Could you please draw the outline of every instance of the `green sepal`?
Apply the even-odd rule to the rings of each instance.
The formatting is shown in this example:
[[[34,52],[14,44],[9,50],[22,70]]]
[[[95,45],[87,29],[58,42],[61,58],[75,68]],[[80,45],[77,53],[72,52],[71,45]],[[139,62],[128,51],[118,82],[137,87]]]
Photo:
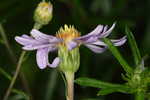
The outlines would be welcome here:
[[[58,69],[64,73],[69,72],[73,72],[73,73],[77,71],[79,68],[80,63],[80,59],[79,48],[78,47],[73,49],[74,50],[67,50],[69,49],[65,46],[60,46],[58,51],[58,55],[61,61],[58,68],[60,68]]]

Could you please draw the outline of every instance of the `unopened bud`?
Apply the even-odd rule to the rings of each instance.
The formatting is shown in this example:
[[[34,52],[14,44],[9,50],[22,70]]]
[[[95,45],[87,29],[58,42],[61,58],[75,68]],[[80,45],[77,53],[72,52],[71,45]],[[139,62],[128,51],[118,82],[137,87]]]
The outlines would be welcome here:
[[[49,2],[42,2],[40,3],[39,3],[34,13],[34,17],[35,23],[37,23],[41,25],[46,25],[51,21],[52,17],[53,7],[51,3]]]

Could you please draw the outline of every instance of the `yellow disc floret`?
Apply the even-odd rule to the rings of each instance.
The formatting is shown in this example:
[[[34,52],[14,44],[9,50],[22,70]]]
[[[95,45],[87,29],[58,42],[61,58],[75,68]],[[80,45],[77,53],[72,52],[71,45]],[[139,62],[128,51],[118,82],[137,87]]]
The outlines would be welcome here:
[[[63,44],[65,44],[74,39],[80,36],[80,34],[74,27],[74,26],[69,25],[71,26],[64,25],[64,28],[61,27],[60,30],[56,33],[56,37],[63,39]]]

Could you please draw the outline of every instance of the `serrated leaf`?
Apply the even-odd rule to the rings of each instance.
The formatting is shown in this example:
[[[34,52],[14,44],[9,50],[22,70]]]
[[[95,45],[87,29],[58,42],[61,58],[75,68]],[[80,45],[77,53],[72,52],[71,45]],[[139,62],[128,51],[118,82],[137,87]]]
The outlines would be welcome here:
[[[106,88],[114,88],[112,89],[118,88],[124,90],[122,89],[126,90],[129,89],[126,85],[114,84],[106,82],[105,82],[98,80],[90,78],[82,77],[77,79],[76,78],[75,83],[76,83],[83,86],[86,86],[98,88],[103,88],[101,89]]]
[[[112,42],[108,39],[107,38],[103,38],[103,40],[107,45],[109,49],[118,61],[122,66],[124,70],[128,73],[132,73],[133,71],[133,70],[128,64],[122,56],[118,50],[117,47],[114,46]]]
[[[132,51],[133,57],[134,55],[134,60],[136,65],[140,64],[142,59],[141,58],[140,52],[136,43],[136,41],[132,33],[127,26],[125,31],[127,32],[125,32],[128,38],[128,40],[130,47]]]

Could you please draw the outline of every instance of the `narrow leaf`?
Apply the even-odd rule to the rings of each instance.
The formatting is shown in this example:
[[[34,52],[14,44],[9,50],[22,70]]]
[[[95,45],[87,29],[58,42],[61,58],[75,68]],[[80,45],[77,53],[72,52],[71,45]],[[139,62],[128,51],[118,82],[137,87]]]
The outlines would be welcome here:
[[[8,80],[11,80],[12,79],[11,75],[10,75],[4,70],[0,67],[0,73],[5,76]]]
[[[4,44],[4,42],[1,38],[0,40],[0,43],[3,44]]]
[[[108,88],[102,89],[96,94],[99,95],[105,95],[110,94],[116,92],[126,93],[130,93],[130,88],[124,87],[120,87],[122,88]]]
[[[98,91],[97,95],[99,96],[100,95],[107,95],[112,93],[115,92],[113,89],[100,89],[102,90]]]
[[[86,86],[98,88],[120,88],[121,89],[128,88],[126,85],[114,84],[106,82],[105,82],[98,80],[90,78],[82,77],[77,79],[76,78],[75,83],[76,83],[83,86]]]
[[[109,39],[105,38],[103,40],[107,45],[109,49],[119,62],[122,66],[124,70],[128,73],[132,73],[132,69],[125,60],[122,56],[118,50]]]
[[[138,65],[141,63],[141,57],[140,52],[136,43],[136,41],[132,33],[129,29],[130,28],[126,27],[126,32],[125,32],[128,38],[128,40],[130,47],[132,51],[132,53],[134,57],[135,64]]]
[[[30,100],[30,98],[27,94],[22,91],[16,89],[12,89],[12,92],[23,96],[26,100]]]

